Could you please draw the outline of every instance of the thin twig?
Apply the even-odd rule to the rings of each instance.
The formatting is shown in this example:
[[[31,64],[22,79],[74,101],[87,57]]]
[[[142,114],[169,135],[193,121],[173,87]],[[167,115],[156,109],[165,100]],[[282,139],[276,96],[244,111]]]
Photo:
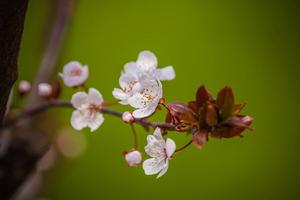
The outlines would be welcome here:
[[[191,143],[192,145],[193,140],[190,140],[188,143],[181,147],[176,149],[175,152],[179,152],[183,150],[189,146]]]
[[[51,108],[56,108],[60,107],[73,108],[73,107],[71,103],[67,101],[50,100],[42,103],[34,107],[24,111],[19,115],[14,118],[10,119],[7,120],[4,125],[3,128],[7,128],[12,126],[14,125],[21,120],[25,118],[32,117],[47,110]],[[161,128],[168,130],[175,130],[175,126],[171,124],[165,123],[161,123],[145,120],[147,119],[137,119],[136,118],[135,123],[145,126],[150,126],[154,128],[158,127]],[[107,108],[103,108],[100,112],[104,114],[111,115],[117,117],[122,118],[123,113],[118,111],[112,110]]]

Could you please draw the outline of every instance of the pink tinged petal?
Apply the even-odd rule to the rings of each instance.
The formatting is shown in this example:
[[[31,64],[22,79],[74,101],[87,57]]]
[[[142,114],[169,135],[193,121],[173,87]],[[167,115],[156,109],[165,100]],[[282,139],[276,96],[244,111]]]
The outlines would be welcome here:
[[[143,162],[143,168],[146,175],[153,175],[158,173],[163,169],[165,162],[165,158],[158,158],[160,159],[155,158],[151,158],[146,160]]]
[[[167,159],[162,169],[156,178],[158,179],[159,178],[164,175],[167,171],[168,170],[169,162]]]
[[[82,67],[81,63],[80,63],[77,61],[72,61],[68,63],[63,67],[63,74],[70,74],[73,69],[76,68],[80,68]]]
[[[88,123],[85,117],[82,115],[80,111],[76,110],[74,111],[73,112],[71,118],[71,124],[73,128],[77,130],[81,130],[87,126],[88,124]]]
[[[103,98],[100,92],[97,90],[93,88],[90,88],[88,92],[88,100],[90,104],[99,105],[103,103]]]
[[[166,153],[168,158],[172,158],[171,157],[174,153],[176,149],[176,145],[174,141],[171,139],[167,138],[166,143]]]
[[[88,120],[87,126],[90,128],[91,132],[93,132],[99,128],[102,124],[104,122],[104,118],[102,114],[100,113],[96,113],[94,117],[92,119]]]
[[[155,69],[157,66],[157,59],[156,57],[152,52],[148,51],[143,51],[139,53],[137,61],[137,64],[141,66],[142,68],[142,69],[146,70]]]
[[[77,109],[79,109],[84,105],[88,103],[88,95],[84,92],[78,92],[74,94],[73,95],[71,99],[71,103],[73,106],[74,107]]]
[[[159,69],[157,69],[158,77],[159,80],[170,80],[174,79],[176,75],[175,76],[175,72],[173,66],[169,66]]]

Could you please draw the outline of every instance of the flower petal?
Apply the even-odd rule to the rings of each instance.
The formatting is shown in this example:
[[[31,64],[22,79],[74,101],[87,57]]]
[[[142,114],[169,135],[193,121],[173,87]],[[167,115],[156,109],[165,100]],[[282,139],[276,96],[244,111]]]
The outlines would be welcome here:
[[[124,71],[125,73],[136,74],[138,71],[138,64],[137,66],[136,62],[129,62],[125,64],[124,67]]]
[[[77,130],[81,130],[87,126],[87,121],[85,117],[79,112],[81,111],[76,110],[74,111],[73,112],[71,118],[71,124],[73,128]]]
[[[168,138],[167,137],[166,144],[166,152],[169,159],[171,156],[172,156],[176,149],[176,145],[174,141],[172,139]]]
[[[152,52],[148,51],[143,51],[139,53],[137,61],[137,64],[141,66],[143,71],[144,70],[155,69],[157,66],[157,59],[156,57]]]
[[[103,103],[103,98],[101,94],[97,89],[91,88],[90,88],[88,92],[88,99],[89,103],[97,105],[99,105]]]
[[[120,100],[124,100],[128,98],[130,96],[127,94],[122,90],[118,88],[114,88],[113,92],[112,93],[115,98]]]
[[[143,109],[138,109],[134,111],[133,111],[132,115],[133,113],[134,118],[143,118],[147,117],[151,115],[155,112],[156,108],[157,107],[150,106],[152,107],[141,108]]]
[[[175,72],[173,66],[169,66],[159,69],[157,69],[157,73],[159,81],[160,80],[170,80],[174,79],[176,75],[175,76]]]
[[[100,113],[96,113],[94,117],[94,118],[89,120],[87,125],[90,129],[92,133],[93,132],[101,126],[104,121],[104,118],[102,114]]]
[[[88,99],[88,95],[84,92],[78,92],[74,94],[73,95],[71,99],[71,104],[77,109],[79,109],[83,106],[81,105],[87,104]]]
[[[151,158],[146,160],[143,162],[143,168],[146,175],[151,175],[156,174],[162,170],[165,164],[165,158],[161,158],[157,159],[155,158]]]
[[[68,63],[65,65],[64,64],[63,70],[63,74],[70,74],[73,69],[76,68],[81,68],[82,66],[80,62],[76,61],[72,61]]]
[[[164,175],[167,171],[168,170],[169,162],[167,159],[162,169],[156,178],[158,179],[159,178]]]

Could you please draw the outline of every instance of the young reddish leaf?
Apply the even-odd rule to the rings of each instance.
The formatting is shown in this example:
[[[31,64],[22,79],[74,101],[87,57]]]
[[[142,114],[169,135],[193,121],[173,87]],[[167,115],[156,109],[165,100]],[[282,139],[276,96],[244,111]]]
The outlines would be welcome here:
[[[191,129],[196,126],[198,126],[198,115],[191,109],[186,105],[178,102],[173,102],[168,105],[169,113],[166,119],[166,120],[170,121],[170,117],[171,115],[172,121],[172,123],[177,127],[175,128],[179,131],[186,131]]]
[[[199,109],[200,109],[196,101],[191,101],[189,102],[188,103],[188,107],[194,111],[195,113],[199,113]]]
[[[231,87],[227,86],[226,86],[218,93],[217,102],[218,107],[219,107],[221,118],[224,120],[231,116],[233,114],[234,98],[233,93]]]
[[[212,101],[213,99],[212,97],[204,85],[200,87],[199,87],[196,94],[196,101],[199,107],[201,107],[208,101]]]
[[[241,136],[242,138],[241,134],[246,128],[250,129],[250,125],[252,124],[253,120],[254,119],[249,116],[236,116],[231,118],[219,127],[215,129],[212,133],[212,136],[216,137],[225,138],[230,138],[236,136]]]
[[[193,139],[192,137],[193,143],[197,148],[201,149],[205,144],[208,140],[208,132],[199,132],[201,131],[197,132],[194,134],[193,135]]]
[[[205,122],[210,126],[215,126],[218,122],[218,118],[217,111],[215,107],[212,103],[208,102],[207,103],[206,109]]]

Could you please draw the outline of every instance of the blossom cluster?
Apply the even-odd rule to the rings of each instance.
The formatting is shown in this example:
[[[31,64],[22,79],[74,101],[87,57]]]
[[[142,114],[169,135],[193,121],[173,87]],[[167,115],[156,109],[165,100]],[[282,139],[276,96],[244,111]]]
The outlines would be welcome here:
[[[132,110],[123,112],[120,116],[124,122],[130,125],[136,138],[136,134],[133,125],[155,114],[161,104],[167,111],[167,115],[164,123],[172,127],[174,131],[181,132],[185,132],[192,137],[191,142],[181,148],[177,148],[175,143],[171,138],[164,139],[164,136],[169,130],[155,125],[153,134],[147,136],[147,144],[144,148],[145,152],[150,158],[143,161],[142,154],[139,150],[136,143],[133,148],[124,152],[124,157],[129,167],[142,166],[146,175],[151,175],[158,174],[157,179],[165,174],[169,166],[169,161],[173,158],[175,153],[180,151],[192,143],[201,149],[210,136],[221,138],[228,138],[236,136],[240,136],[245,129],[249,129],[253,119],[249,116],[239,114],[245,104],[236,104],[234,101],[233,93],[230,87],[225,87],[219,92],[218,96],[215,100],[204,86],[198,88],[196,95],[196,100],[185,103],[178,102],[164,103],[162,81],[175,79],[175,72],[172,66],[168,66],[159,68],[156,56],[150,51],[143,51],[138,54],[137,60],[125,64],[119,78],[119,86],[113,89],[112,94],[119,104],[132,106]],[[86,82],[89,76],[89,70],[88,66],[76,61],[73,61],[66,64],[59,75],[66,86],[72,88],[81,90],[72,95],[70,102],[74,110],[72,114],[70,122],[73,128],[78,131],[88,127],[92,133],[95,131],[104,123],[104,118],[103,114],[106,108],[109,104],[98,90],[94,88],[86,88]],[[60,90],[55,84],[43,83],[38,84],[38,94],[45,99],[56,99]],[[21,81],[19,85],[19,92],[22,96],[31,89],[31,84],[25,81]]]

